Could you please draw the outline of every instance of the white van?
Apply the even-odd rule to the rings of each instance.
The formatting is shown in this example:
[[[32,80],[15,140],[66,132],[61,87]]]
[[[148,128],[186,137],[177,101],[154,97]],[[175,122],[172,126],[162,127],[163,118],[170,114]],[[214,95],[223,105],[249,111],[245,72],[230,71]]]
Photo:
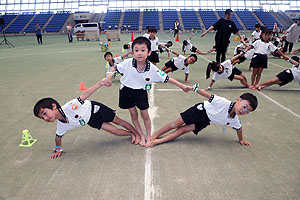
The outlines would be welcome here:
[[[87,31],[98,31],[99,33],[100,27],[99,23],[78,23],[80,24],[76,24],[74,28],[74,32],[75,34],[81,32],[79,33],[83,33]]]

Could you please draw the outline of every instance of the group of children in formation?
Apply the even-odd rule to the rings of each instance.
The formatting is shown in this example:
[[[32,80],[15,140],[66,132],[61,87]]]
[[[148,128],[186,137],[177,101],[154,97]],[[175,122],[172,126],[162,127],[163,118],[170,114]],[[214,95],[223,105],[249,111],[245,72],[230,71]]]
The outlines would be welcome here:
[[[53,159],[62,156],[62,137],[67,131],[87,124],[91,127],[104,130],[118,136],[131,136],[131,142],[146,147],[152,147],[158,144],[170,141],[188,132],[193,131],[195,135],[210,124],[229,126],[236,130],[238,138],[240,144],[247,146],[251,143],[243,139],[243,130],[238,115],[245,115],[255,110],[258,105],[257,97],[250,93],[244,93],[234,101],[206,92],[211,89],[215,81],[221,78],[235,79],[248,88],[260,90],[273,84],[285,85],[293,80],[300,82],[299,57],[295,56],[290,58],[283,54],[275,45],[269,42],[272,33],[268,30],[261,31],[259,25],[248,40],[254,39],[251,45],[246,38],[244,44],[238,45],[235,50],[234,57],[222,63],[213,61],[208,64],[206,72],[206,78],[210,78],[210,71],[214,71],[213,78],[205,90],[199,89],[199,85],[188,86],[167,75],[179,69],[184,70],[185,76],[185,83],[188,83],[189,66],[197,61],[197,54],[207,54],[215,50],[214,47],[204,53],[191,44],[192,34],[188,40],[184,40],[182,48],[184,55],[188,50],[193,53],[186,57],[170,49],[172,41],[162,44],[156,36],[157,32],[156,27],[149,27],[147,33],[135,39],[132,43],[126,44],[123,47],[127,52],[121,56],[114,58],[112,52],[105,52],[104,59],[108,62],[107,67],[106,77],[89,88],[78,97],[61,106],[54,98],[43,98],[36,103],[33,110],[35,116],[47,122],[53,122],[57,120],[57,129],[55,139],[56,148],[54,153],[49,156]],[[176,120],[169,123],[151,136],[151,120],[148,112],[149,104],[147,91],[152,88],[152,84],[157,82],[170,83],[175,85],[185,92],[192,91],[208,99],[206,101],[198,103],[182,112]],[[113,78],[120,73],[119,105],[120,109],[128,109],[131,117],[132,124],[117,116],[116,111],[98,102],[86,100],[97,90],[103,86],[111,87]],[[267,59],[270,52],[277,53],[292,64],[292,68],[284,70],[272,79],[259,84],[262,71],[267,67]],[[241,71],[236,68],[235,64],[244,62],[246,58],[251,60],[250,67],[254,69],[251,78],[251,84],[248,83],[246,78]],[[161,71],[155,66],[159,61],[158,52],[166,52],[177,56],[167,61]],[[144,134],[140,123],[138,109],[145,127],[146,134]],[[133,58],[127,58],[128,54],[133,54]],[[242,45],[247,45],[244,51]]]

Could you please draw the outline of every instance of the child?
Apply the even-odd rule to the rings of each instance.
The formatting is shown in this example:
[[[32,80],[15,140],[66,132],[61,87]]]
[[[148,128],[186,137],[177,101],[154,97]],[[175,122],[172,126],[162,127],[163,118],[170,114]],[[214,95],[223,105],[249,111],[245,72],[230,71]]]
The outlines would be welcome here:
[[[47,122],[53,122],[58,119],[57,128],[55,140],[56,146],[55,153],[51,154],[50,158],[54,159],[61,156],[63,150],[61,149],[62,141],[62,137],[67,131],[79,127],[84,126],[87,124],[93,128],[102,129],[111,133],[115,135],[122,136],[131,136],[132,140],[132,143],[138,144],[140,142],[140,138],[133,126],[124,120],[119,118],[112,109],[98,102],[93,101],[89,101],[86,99],[102,86],[103,86],[105,81],[101,80],[81,94],[79,97],[68,102],[63,106],[61,107],[57,101],[51,98],[45,98],[38,101],[35,105],[33,111],[35,116],[42,119]],[[110,122],[121,126],[129,130],[120,129],[111,124]]]
[[[236,46],[234,52],[234,56],[235,56],[241,53],[244,49],[244,44],[247,47],[249,47],[248,42],[249,42],[247,38],[244,38],[244,43],[242,43]],[[242,55],[238,57],[235,62],[239,64],[244,62],[246,59],[245,55]]]
[[[152,86],[152,83],[159,82],[169,82],[181,88],[182,90],[187,91],[187,89],[185,85],[181,83],[170,77],[162,71],[148,61],[147,58],[151,53],[151,43],[147,38],[143,37],[138,37],[133,41],[132,48],[133,54],[133,58],[128,59],[117,65],[116,69],[112,69],[111,73],[106,79],[106,85],[112,85],[113,71],[116,70],[119,72],[124,74],[120,80],[121,84],[119,94],[119,107],[123,109],[129,109],[130,114],[134,125],[137,131],[141,138],[140,145],[148,147],[150,146],[151,128],[151,120],[148,111],[149,105],[148,101],[147,90],[150,90]],[[138,113],[136,107],[140,110],[142,118],[144,122],[147,135],[147,145],[145,142],[145,136],[142,131],[140,123],[139,124]]]
[[[253,32],[249,38],[249,40],[250,42],[253,37],[253,42],[252,43],[256,42],[255,41],[260,39],[261,34],[262,30],[261,32],[261,26],[259,23],[255,25],[255,31],[253,31]]]
[[[276,75],[273,79],[269,80],[266,81],[261,84],[258,85],[254,88],[260,91],[263,88],[268,87],[274,84],[278,84],[280,86],[286,85],[287,84],[294,80],[296,82],[300,82],[300,76],[299,57],[297,56],[292,56],[292,58],[290,58],[286,56],[284,56],[284,60],[285,59],[292,64],[292,68],[288,69],[285,70]]]
[[[201,55],[202,53],[202,55],[206,55],[212,51],[214,50],[208,50],[207,52],[203,52],[201,51],[191,44],[191,41],[190,41],[195,33],[193,33],[189,38],[188,40],[184,40],[183,42],[182,51],[184,52],[184,56],[187,50],[188,50],[194,53],[197,53]]]
[[[251,87],[254,87],[259,83],[263,69],[268,67],[267,66],[268,60],[268,55],[271,51],[275,53],[277,52],[282,56],[284,55],[279,49],[272,44],[269,40],[272,34],[272,31],[267,29],[261,34],[262,39],[258,40],[253,43],[247,48],[246,52],[253,48],[254,50],[254,54],[249,67],[253,68],[252,74],[251,77]]]
[[[132,42],[130,42],[128,43],[123,45],[123,49],[124,49],[126,53],[129,52],[131,52],[131,48]],[[124,52],[123,50],[122,52]]]
[[[151,145],[152,147],[159,144],[173,140],[182,135],[188,132],[193,131],[197,135],[199,131],[200,131],[206,127],[212,122],[217,125],[229,126],[236,130],[240,145],[244,145],[249,146],[251,143],[243,139],[242,128],[241,123],[238,118],[238,115],[245,115],[249,113],[254,111],[257,107],[258,103],[256,97],[250,93],[245,93],[240,96],[234,103],[222,97],[216,95],[212,95],[206,92],[195,87],[188,86],[188,88],[209,99],[203,103],[199,103],[191,107],[187,110],[180,114],[181,116],[176,120],[166,125],[151,137]],[[161,138],[158,137],[162,135],[173,129],[177,129],[176,130]]]
[[[115,68],[117,64],[118,64],[124,60],[122,59],[126,57],[133,52],[129,51],[125,53],[121,56],[114,58],[113,59],[113,54],[111,52],[107,52],[104,54],[104,58],[108,63],[107,72],[110,72],[111,70],[111,68]]]
[[[185,74],[185,83],[189,83],[188,79],[189,73],[189,64],[194,64],[197,60],[197,56],[194,54],[191,55],[187,58],[174,51],[167,49],[167,51],[176,55],[178,57],[175,57],[167,62],[163,68],[161,69],[166,73],[173,72],[179,69],[184,70]]]
[[[162,43],[162,45],[168,48],[169,48],[173,45],[172,41],[168,41],[167,43]],[[158,49],[160,53],[162,53],[166,51],[166,48],[161,48],[161,47],[160,45]],[[168,55],[168,59],[170,59],[170,52],[167,51]]]
[[[156,63],[160,62],[159,59],[158,53],[158,49],[159,47],[166,48],[166,46],[162,45],[159,40],[157,36],[157,29],[155,27],[151,26],[147,28],[149,29],[148,30],[147,34],[144,34],[144,38],[145,36],[151,43],[151,53],[148,57],[148,59],[152,64],[156,65]]]
[[[210,76],[211,69],[212,70],[215,72],[213,77],[207,89],[205,90],[211,90],[212,85],[219,79],[222,78],[228,78],[231,82],[233,79],[240,80],[241,84],[249,88],[250,86],[247,82],[247,80],[245,76],[243,75],[241,71],[234,66],[237,62],[239,58],[244,56],[244,54],[243,52],[235,56],[231,59],[229,59],[222,63],[221,64],[217,62],[213,61],[208,64],[206,72],[206,78],[207,80]]]

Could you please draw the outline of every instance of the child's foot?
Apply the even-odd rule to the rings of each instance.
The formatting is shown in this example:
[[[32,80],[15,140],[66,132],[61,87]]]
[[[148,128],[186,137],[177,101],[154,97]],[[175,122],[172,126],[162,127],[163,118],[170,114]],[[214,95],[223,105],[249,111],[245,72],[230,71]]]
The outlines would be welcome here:
[[[149,140],[147,140],[146,147],[148,147],[146,148],[151,147],[151,141]]]
[[[260,90],[262,89],[260,85],[258,85],[254,88],[257,89],[258,91],[262,91]]]
[[[154,139],[153,141],[152,139],[149,147],[153,147],[158,144],[159,144],[157,139]]]
[[[143,146],[144,148],[146,146],[145,137],[146,136],[141,136],[141,142],[140,140],[139,145]]]
[[[135,140],[134,144],[139,144],[141,140],[141,138],[138,134],[136,135],[135,136]]]
[[[137,137],[133,134],[131,134],[131,143],[133,144],[135,142],[136,138]]]

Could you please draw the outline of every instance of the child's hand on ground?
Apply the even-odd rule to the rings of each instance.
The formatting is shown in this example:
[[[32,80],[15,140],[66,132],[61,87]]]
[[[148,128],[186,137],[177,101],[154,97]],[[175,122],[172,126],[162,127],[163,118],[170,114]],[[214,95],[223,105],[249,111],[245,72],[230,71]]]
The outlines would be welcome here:
[[[244,146],[251,146],[250,142],[244,140],[240,140],[239,143]]]
[[[50,155],[51,160],[52,159],[55,159],[61,156],[62,154],[62,152],[56,152]]]

